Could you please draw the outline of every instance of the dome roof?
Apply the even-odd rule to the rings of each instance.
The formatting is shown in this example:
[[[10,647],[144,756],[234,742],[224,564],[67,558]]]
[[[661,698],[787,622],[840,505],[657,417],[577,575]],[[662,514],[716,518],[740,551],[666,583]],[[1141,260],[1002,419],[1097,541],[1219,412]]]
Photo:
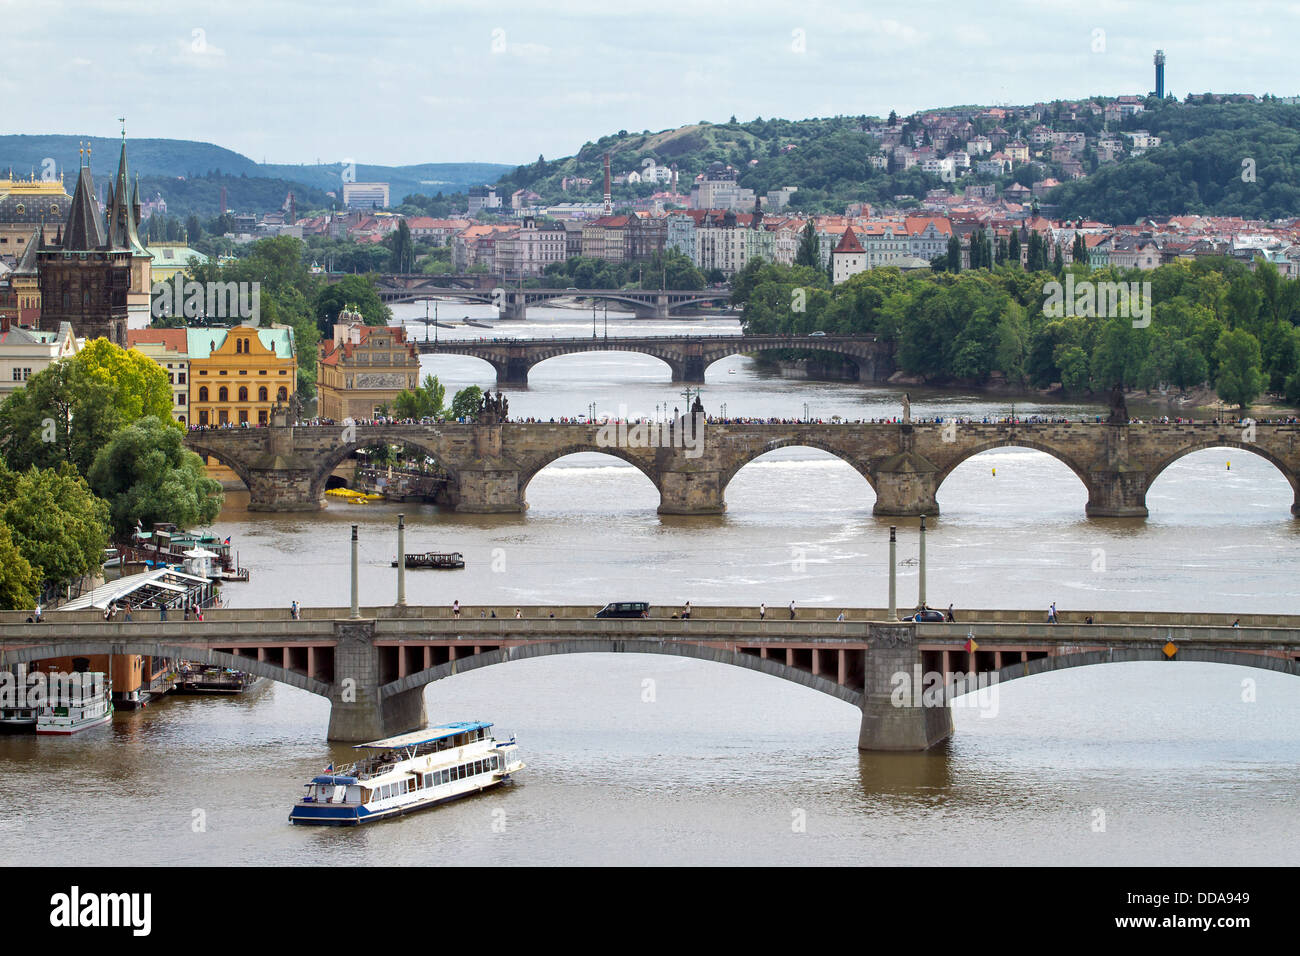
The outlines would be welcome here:
[[[52,225],[61,224],[67,220],[71,206],[71,197],[64,195],[36,194],[25,194],[21,192],[12,192],[0,198],[0,223],[19,223],[37,225],[43,222]]]

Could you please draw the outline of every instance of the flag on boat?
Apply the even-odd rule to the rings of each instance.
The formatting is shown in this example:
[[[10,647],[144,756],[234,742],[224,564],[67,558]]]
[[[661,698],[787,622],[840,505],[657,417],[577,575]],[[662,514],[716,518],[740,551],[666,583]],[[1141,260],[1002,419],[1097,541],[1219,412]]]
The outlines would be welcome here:
[[[333,773],[334,767],[332,761],[324,770],[325,773]]]
[[[227,537],[224,542],[226,544],[230,544],[231,542],[231,536],[227,536]]]

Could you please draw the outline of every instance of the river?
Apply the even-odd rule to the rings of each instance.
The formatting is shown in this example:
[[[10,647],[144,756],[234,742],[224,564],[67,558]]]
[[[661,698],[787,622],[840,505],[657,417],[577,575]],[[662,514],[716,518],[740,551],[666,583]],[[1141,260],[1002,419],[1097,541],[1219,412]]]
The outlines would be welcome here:
[[[285,817],[303,782],[349,748],[324,742],[328,702],[287,686],[264,683],[241,699],[171,698],[70,739],[0,736],[0,777],[24,809],[0,811],[0,863],[243,863],[1054,864],[1297,864],[1293,789],[1300,756],[1300,696],[1288,675],[1214,665],[1114,664],[1039,676],[1000,687],[996,712],[956,707],[954,738],[926,755],[859,754],[857,709],[794,684],[725,665],[657,657],[578,654],[489,667],[434,684],[425,692],[431,719],[486,719],[518,734],[528,767],[511,788],[356,832],[289,827]],[[900,604],[916,597],[916,521],[872,518],[872,488],[846,464],[817,450],[787,447],[745,466],[727,489],[728,513],[715,517],[658,517],[653,485],[631,466],[604,455],[577,454],[543,469],[528,487],[526,515],[461,515],[423,506],[329,504],[321,514],[250,514],[245,493],[231,493],[215,529],[231,536],[253,580],[224,589],[231,606],[337,606],[347,603],[349,525],[360,525],[363,602],[394,600],[395,513],[406,512],[408,550],[461,550],[464,571],[407,573],[409,602],[482,605],[510,614],[517,603],[633,601],[877,607],[885,604],[888,525],[900,526]],[[1151,487],[1147,520],[1086,520],[1084,487],[1064,465],[1040,452],[1006,447],[973,457],[944,481],[928,541],[928,603],[958,608],[1018,607],[1294,613],[1300,524],[1290,516],[1291,487],[1269,463],[1241,451],[1205,450],[1175,463]],[[596,412],[652,416],[686,401],[660,361],[612,351],[552,359],[532,370],[529,388],[509,390],[511,414],[544,417]],[[712,365],[702,392],[707,410],[736,416],[876,417],[899,414],[900,389],[782,379],[739,355]],[[910,388],[914,416],[1006,414],[1011,399]],[[591,312],[543,307],[501,335],[590,335]],[[610,335],[738,330],[731,319],[639,321],[610,312]],[[424,356],[422,366],[454,390],[493,383],[488,365],[472,358]],[[1016,399],[1017,414],[1096,412],[1096,407]],[[441,320],[490,317],[488,307],[442,304]],[[396,307],[406,321],[424,318],[423,305]],[[440,335],[492,335],[485,329],[454,329]]]

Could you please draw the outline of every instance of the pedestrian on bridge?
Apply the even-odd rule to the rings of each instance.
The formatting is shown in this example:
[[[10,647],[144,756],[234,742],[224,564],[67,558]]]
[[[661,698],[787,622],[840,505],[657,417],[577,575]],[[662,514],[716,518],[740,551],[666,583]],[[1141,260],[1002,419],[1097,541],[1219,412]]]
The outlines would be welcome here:
[[[760,603],[759,612],[759,620],[761,621],[765,619],[766,610],[765,603]]]
[[[946,622],[955,622],[954,609],[953,605],[951,602],[947,611]]]
[[[460,614],[460,607],[458,599],[453,601],[452,609],[453,617],[459,620]]]
[[[681,619],[685,620],[689,620],[691,615],[691,609],[690,602],[686,601],[681,615]]]
[[[795,602],[792,600],[789,605],[789,611],[790,619],[793,620],[796,618],[795,606]]]
[[[1054,624],[1058,623],[1056,604],[1053,601],[1049,607],[1048,616],[1048,623]]]

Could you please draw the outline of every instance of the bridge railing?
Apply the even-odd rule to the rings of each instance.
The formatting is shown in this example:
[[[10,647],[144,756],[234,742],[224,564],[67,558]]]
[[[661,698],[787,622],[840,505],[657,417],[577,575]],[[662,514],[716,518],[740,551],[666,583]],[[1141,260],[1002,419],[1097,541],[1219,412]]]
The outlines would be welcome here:
[[[1300,628],[1300,615],[1279,614],[1093,610],[1060,611],[1057,626],[1071,625],[1086,626],[1085,617],[1092,616],[1096,625],[1207,626],[1230,626],[1235,619],[1242,628],[1269,627]],[[461,605],[461,622],[513,620],[516,608],[529,621],[549,620],[552,614],[561,619],[593,619],[603,604],[577,605]],[[1020,624],[1047,626],[1045,609],[973,609],[955,608],[956,625],[929,625],[925,627]],[[382,605],[360,608],[361,617],[382,620],[451,620],[454,616],[449,605],[405,606]],[[282,607],[204,609],[205,621],[270,623],[291,621],[288,603]],[[842,609],[849,622],[886,621],[890,618],[885,608],[798,607],[796,620],[833,622]],[[758,621],[758,604],[739,605],[692,605],[690,621]],[[44,611],[44,624],[103,622],[103,610],[61,611],[56,609]],[[347,607],[300,607],[301,620],[328,622],[349,617]],[[0,626],[23,624],[33,614],[29,610],[0,611]],[[662,621],[682,612],[682,605],[652,605],[649,611],[650,618]],[[764,623],[769,625],[790,619],[785,606],[768,606]],[[133,621],[158,620],[156,609],[133,609]],[[183,619],[179,612],[169,611],[169,624]],[[898,617],[908,613],[908,607],[899,607]],[[479,616],[496,612],[497,618]]]

